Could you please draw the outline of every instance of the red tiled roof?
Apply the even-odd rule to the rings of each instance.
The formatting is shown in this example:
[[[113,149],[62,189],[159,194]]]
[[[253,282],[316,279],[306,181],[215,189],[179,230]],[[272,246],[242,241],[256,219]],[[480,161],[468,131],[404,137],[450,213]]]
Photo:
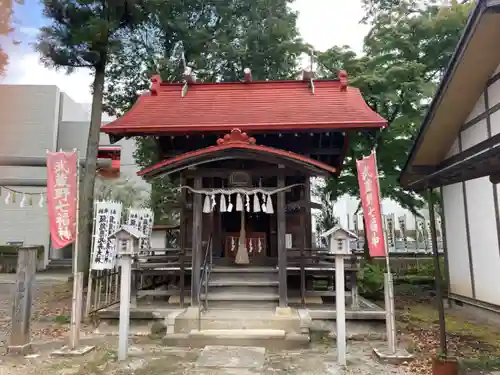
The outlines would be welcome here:
[[[164,173],[169,173],[169,171],[178,171],[186,168],[195,163],[209,162],[226,158],[228,159],[236,157],[229,151],[243,151],[247,157],[266,154],[278,159],[279,160],[289,161],[293,164],[304,165],[309,169],[323,175],[334,174],[337,172],[336,168],[311,158],[288,151],[255,144],[255,138],[250,137],[239,129],[233,129],[230,133],[218,139],[217,145],[185,153],[169,159],[164,160],[142,170],[136,174],[148,178],[155,177]]]
[[[181,92],[183,87],[182,83],[159,83],[159,78],[154,76],[151,92],[140,96],[136,103],[128,112],[118,119],[103,126],[101,131],[113,134],[136,133],[177,133],[211,131],[216,132],[229,131],[234,128],[240,128],[244,131],[330,129],[343,128],[384,127],[387,121],[367,106],[358,89],[347,86],[345,75],[339,80],[322,80],[314,81],[315,91],[314,95],[307,81],[264,81],[229,83],[190,84],[187,92],[183,98]]]

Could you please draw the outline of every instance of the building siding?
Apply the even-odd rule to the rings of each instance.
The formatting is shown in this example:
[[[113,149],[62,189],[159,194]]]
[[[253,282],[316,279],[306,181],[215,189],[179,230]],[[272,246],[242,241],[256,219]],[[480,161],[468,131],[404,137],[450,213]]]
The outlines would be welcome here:
[[[60,112],[60,90],[55,86],[34,86],[0,85],[0,91],[2,99],[0,103],[0,154],[4,156],[44,156],[47,150],[55,150]],[[46,210],[38,207],[39,195],[33,197],[33,206],[21,208],[20,203],[22,196],[17,195],[16,203],[4,204],[8,193],[3,188],[0,213],[0,243],[5,243],[9,241],[22,241],[26,244],[45,246],[45,265],[48,261],[49,255],[49,241],[48,218]],[[0,167],[0,174],[5,178],[36,179],[46,179],[46,168],[24,167]],[[37,193],[45,192],[46,188],[36,187],[18,187],[12,186],[11,188],[19,191]]]
[[[450,283],[450,292],[455,295],[470,298],[493,305],[500,306],[500,294],[497,289],[500,284],[500,255],[499,240],[496,219],[500,206],[495,202],[494,193],[500,194],[500,186],[492,186],[488,177],[484,177],[457,184],[443,187],[443,196],[445,215]],[[500,110],[461,132],[460,138],[463,151],[485,140],[490,136],[500,133]],[[486,101],[484,94],[480,97],[474,109],[467,120],[471,120],[500,103],[500,79],[486,89],[488,95]],[[447,157],[457,154],[457,147],[453,146]],[[468,251],[467,233],[469,234],[470,252],[470,261]]]

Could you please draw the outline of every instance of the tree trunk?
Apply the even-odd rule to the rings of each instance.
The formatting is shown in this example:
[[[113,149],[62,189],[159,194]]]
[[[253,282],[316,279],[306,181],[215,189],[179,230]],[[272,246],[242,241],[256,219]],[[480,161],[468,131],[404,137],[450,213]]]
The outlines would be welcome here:
[[[79,225],[79,238],[78,271],[83,272],[86,277],[88,275],[90,262],[91,239],[93,202],[97,163],[97,157],[100,135],[101,122],[103,103],[102,105],[103,97],[105,74],[105,64],[101,63],[96,67],[93,85],[93,94],[89,134],[88,138],[85,162],[85,166],[81,174],[80,185]]]

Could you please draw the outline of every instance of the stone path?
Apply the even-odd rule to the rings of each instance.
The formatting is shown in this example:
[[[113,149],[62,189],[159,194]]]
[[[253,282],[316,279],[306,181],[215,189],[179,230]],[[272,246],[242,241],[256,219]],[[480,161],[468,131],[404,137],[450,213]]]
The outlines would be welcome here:
[[[371,352],[373,345],[383,345],[383,342],[353,342],[348,348],[348,365],[346,369],[341,368],[336,364],[333,344],[313,344],[307,349],[277,352],[267,351],[263,348],[221,347],[207,347],[203,349],[195,349],[164,347],[148,341],[135,341],[129,349],[130,357],[126,362],[116,362],[116,351],[117,339],[107,339],[107,343],[100,343],[95,351],[88,355],[80,358],[62,359],[49,357],[50,352],[41,353],[39,357],[27,359],[22,358],[0,357],[0,368],[4,371],[2,375],[164,375],[310,375],[366,375],[370,374],[391,375],[409,375],[406,366],[396,366],[380,364],[373,359]]]

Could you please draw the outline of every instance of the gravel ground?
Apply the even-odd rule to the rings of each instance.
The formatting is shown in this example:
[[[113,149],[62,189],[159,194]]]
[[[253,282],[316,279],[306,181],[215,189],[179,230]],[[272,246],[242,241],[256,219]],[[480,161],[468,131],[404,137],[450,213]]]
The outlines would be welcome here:
[[[127,361],[117,363],[115,351],[117,341],[109,339],[107,343],[101,343],[95,351],[83,357],[67,359],[50,358],[49,353],[41,353],[37,358],[21,359],[6,357],[0,359],[0,374],[5,375],[120,375],[184,375],[188,374],[197,375],[329,375],[366,375],[370,374],[393,375],[408,375],[406,366],[396,366],[380,364],[373,359],[371,353],[373,345],[384,345],[384,342],[353,342],[348,348],[348,368],[340,368],[335,362],[335,347],[330,343],[313,344],[309,349],[278,352],[265,352],[261,361],[244,361],[248,351],[242,348],[228,348],[227,361],[218,361],[219,365],[212,366],[202,359],[208,347],[203,350],[199,349],[167,348],[144,340],[133,343],[129,350],[130,356]]]

